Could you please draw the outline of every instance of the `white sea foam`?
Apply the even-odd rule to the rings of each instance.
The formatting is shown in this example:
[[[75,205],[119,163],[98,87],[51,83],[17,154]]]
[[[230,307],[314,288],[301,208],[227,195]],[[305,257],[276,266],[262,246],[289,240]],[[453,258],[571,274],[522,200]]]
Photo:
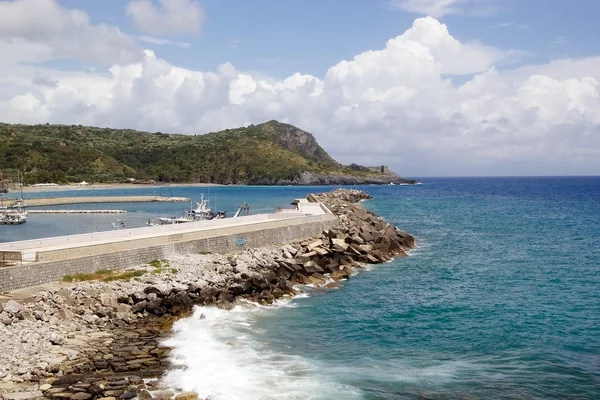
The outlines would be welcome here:
[[[415,244],[416,244],[415,248],[411,249],[405,253],[409,256],[414,256],[428,251],[432,244],[428,242],[423,239],[419,238],[415,238]]]
[[[239,400],[248,399],[321,399],[342,398],[346,399],[359,398],[362,394],[355,388],[338,384],[332,379],[327,379],[316,363],[299,356],[280,353],[270,350],[261,339],[261,332],[256,327],[256,320],[273,311],[268,308],[249,304],[235,307],[231,312],[211,307],[197,307],[191,317],[178,321],[174,324],[172,337],[166,340],[164,344],[173,348],[170,357],[173,367],[164,377],[164,383],[177,390],[197,392],[201,398],[211,396],[215,399]],[[289,302],[278,305],[288,306]]]

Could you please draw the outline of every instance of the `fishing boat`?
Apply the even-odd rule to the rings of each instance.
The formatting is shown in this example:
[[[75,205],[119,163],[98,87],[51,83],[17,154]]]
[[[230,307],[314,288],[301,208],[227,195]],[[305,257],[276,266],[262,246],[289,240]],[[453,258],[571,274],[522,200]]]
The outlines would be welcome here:
[[[159,225],[176,224],[199,221],[221,219],[226,218],[226,211],[213,212],[208,205],[208,200],[203,198],[205,197],[201,193],[199,202],[196,202],[196,207],[194,208],[192,202],[190,205],[190,210],[186,211],[183,216],[165,217],[161,217],[157,219]],[[237,215],[239,214],[239,209]]]

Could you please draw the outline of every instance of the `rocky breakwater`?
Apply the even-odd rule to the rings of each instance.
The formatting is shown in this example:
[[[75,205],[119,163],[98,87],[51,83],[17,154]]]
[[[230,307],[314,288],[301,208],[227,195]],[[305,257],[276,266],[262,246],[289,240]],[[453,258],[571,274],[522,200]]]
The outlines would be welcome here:
[[[157,260],[130,270],[117,272],[103,271],[84,276],[64,277],[75,282],[54,285],[21,300],[11,300],[2,304],[0,316],[0,352],[3,356],[0,366],[0,395],[6,400],[24,400],[38,398],[82,400],[103,398],[109,400],[138,397],[145,400],[171,398],[185,400],[197,398],[194,393],[179,393],[177,388],[163,388],[156,379],[148,380],[143,377],[158,378],[167,366],[168,349],[160,345],[161,340],[170,330],[170,323],[176,318],[188,315],[194,305],[212,305],[227,309],[242,301],[269,304],[279,298],[294,295],[306,284],[321,286],[336,285],[335,281],[347,279],[364,263],[381,263],[406,254],[414,245],[414,238],[366,210],[358,202],[371,196],[356,190],[336,190],[332,192],[307,196],[309,200],[323,202],[338,218],[338,223],[315,238],[278,247],[245,250],[232,255],[200,254],[179,255],[166,260]]]

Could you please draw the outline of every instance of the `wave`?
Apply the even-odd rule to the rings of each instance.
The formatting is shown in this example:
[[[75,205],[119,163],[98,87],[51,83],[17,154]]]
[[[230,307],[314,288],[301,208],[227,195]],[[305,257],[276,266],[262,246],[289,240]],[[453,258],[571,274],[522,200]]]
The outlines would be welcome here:
[[[256,321],[276,307],[289,306],[290,302],[283,302],[277,306],[261,307],[251,304],[239,305],[229,312],[212,307],[197,307],[191,317],[177,321],[174,325],[172,336],[162,344],[172,348],[169,359],[173,367],[162,378],[165,384],[176,390],[197,392],[201,398],[237,400],[254,399],[323,399],[340,398],[349,399],[361,397],[361,391],[353,387],[337,383],[332,379],[327,379],[317,362],[295,355],[289,355],[269,349],[266,342],[261,339],[261,332],[256,327]]]

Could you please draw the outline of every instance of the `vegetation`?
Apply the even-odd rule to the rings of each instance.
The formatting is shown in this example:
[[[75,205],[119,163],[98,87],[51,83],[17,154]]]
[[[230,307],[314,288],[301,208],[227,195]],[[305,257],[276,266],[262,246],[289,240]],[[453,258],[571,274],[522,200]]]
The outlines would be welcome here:
[[[76,282],[89,281],[96,280],[104,282],[108,282],[118,280],[128,281],[132,278],[142,277],[146,272],[145,270],[127,270],[123,271],[101,270],[95,271],[97,272],[87,274],[83,273],[72,275],[67,275],[62,278],[62,282]]]
[[[153,273],[156,274],[166,273],[167,272],[173,274],[175,274],[179,271],[175,268],[171,268],[168,260],[153,260],[148,263],[149,266],[154,268]]]
[[[364,176],[377,175],[373,170],[359,166],[343,167],[334,160],[319,146],[311,135],[292,126],[273,121],[263,124],[202,135],[191,135],[152,133],[131,130],[87,127],[79,125],[22,125],[0,124],[0,169],[6,178],[16,176],[16,171],[24,171],[24,184],[31,184],[47,182],[61,183],[86,181],[91,182],[112,182],[147,181],[184,183],[189,182],[232,184],[273,184],[292,182],[303,172],[322,174],[348,174],[354,176]]]

